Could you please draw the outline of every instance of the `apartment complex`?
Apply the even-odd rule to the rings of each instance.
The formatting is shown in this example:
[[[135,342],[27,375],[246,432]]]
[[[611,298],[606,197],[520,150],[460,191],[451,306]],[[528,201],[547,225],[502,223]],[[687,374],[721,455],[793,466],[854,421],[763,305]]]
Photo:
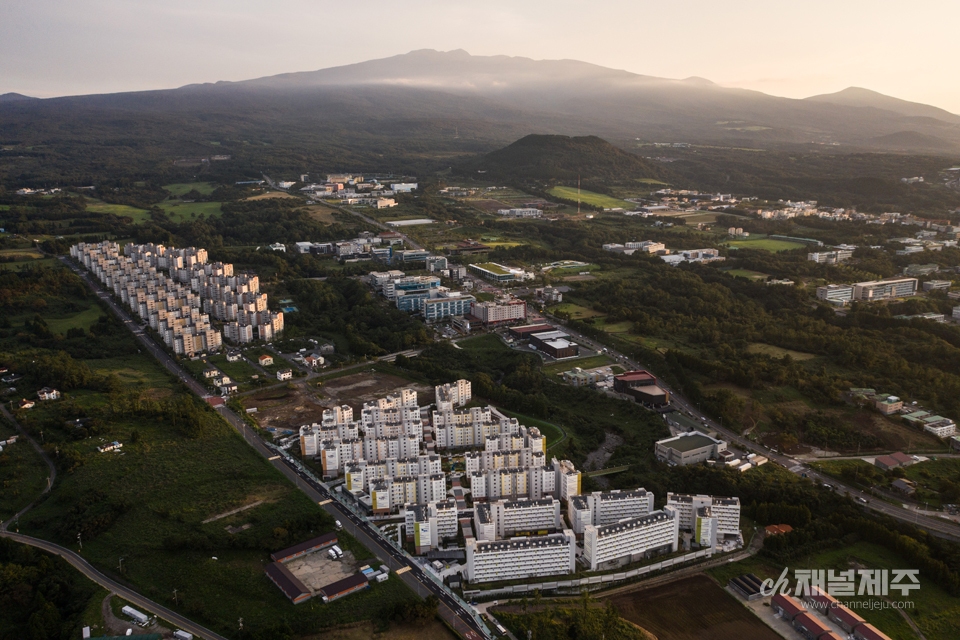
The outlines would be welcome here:
[[[561,533],[502,541],[485,541],[468,539],[466,545],[466,579],[472,583],[533,578],[574,573],[576,548],[575,537],[572,531],[565,530]]]
[[[643,558],[658,554],[675,552],[678,547],[678,514],[669,508],[642,516],[602,526],[585,525],[583,537],[583,560],[594,571],[637,561]]]
[[[496,535],[499,540],[519,535],[542,535],[561,530],[560,502],[552,497],[535,500],[528,499],[508,500],[501,500],[493,502],[488,506],[494,523]]]
[[[249,342],[255,339],[270,340],[284,330],[283,313],[268,311],[267,296],[259,291],[259,278],[255,275],[234,273],[233,265],[228,263],[207,263],[207,250],[194,248],[179,249],[153,244],[126,244],[121,252],[119,244],[110,242],[80,243],[71,247],[70,254],[96,277],[138,316],[161,335],[166,345],[179,355],[192,356],[200,352],[220,350],[223,338],[239,343]],[[211,324],[211,318],[223,323],[223,333]]]

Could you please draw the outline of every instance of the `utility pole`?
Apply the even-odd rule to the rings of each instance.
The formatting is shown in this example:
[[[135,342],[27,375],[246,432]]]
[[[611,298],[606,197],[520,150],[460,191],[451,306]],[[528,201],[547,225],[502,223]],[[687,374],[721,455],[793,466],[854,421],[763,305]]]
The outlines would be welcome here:
[[[174,597],[175,601],[175,604],[179,605],[177,595],[177,589],[174,589],[173,592]]]
[[[579,173],[578,176],[578,199],[577,197],[578,208],[577,213],[580,214],[581,204],[581,178]]]
[[[81,534],[79,531],[77,537],[80,550],[82,550],[82,545]]]
[[[120,556],[119,561],[119,570],[122,575],[123,572],[123,562],[124,558]]]

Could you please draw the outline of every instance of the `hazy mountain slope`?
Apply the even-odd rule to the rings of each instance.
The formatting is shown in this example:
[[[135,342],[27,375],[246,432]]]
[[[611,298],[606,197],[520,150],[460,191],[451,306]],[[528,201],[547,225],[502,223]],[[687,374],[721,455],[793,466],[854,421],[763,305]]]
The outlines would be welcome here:
[[[960,124],[960,116],[934,106],[908,101],[885,95],[871,90],[858,87],[850,87],[836,93],[819,95],[806,98],[805,101],[833,104],[854,107],[881,109],[907,116],[931,118],[954,124]]]
[[[29,101],[37,100],[38,99],[18,93],[10,92],[4,94],[0,94],[0,103],[14,102]]]

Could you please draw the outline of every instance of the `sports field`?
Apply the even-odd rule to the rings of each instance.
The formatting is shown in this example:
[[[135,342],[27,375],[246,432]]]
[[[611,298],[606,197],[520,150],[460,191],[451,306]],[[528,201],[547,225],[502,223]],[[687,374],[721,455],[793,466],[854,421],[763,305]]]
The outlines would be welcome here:
[[[607,208],[617,208],[632,209],[636,206],[632,203],[605,195],[585,190],[580,190],[580,197],[581,202],[592,205]],[[548,190],[548,193],[557,197],[575,201],[579,198],[576,187],[557,186]]]
[[[728,243],[730,247],[757,249],[765,250],[773,252],[777,252],[801,248],[805,246],[803,243],[765,238],[758,238],[756,239],[735,240]]]

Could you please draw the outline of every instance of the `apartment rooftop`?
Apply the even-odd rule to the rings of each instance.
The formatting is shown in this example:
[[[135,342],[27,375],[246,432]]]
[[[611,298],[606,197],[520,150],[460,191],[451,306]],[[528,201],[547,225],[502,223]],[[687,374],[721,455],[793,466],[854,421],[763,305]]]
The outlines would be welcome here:
[[[479,503],[475,505],[476,514],[478,521],[482,524],[491,524],[493,521],[489,505],[485,503]]]
[[[565,546],[569,544],[569,540],[565,534],[550,534],[552,535],[497,541],[478,541],[476,544],[476,553],[494,553],[511,550],[561,546]]]
[[[644,489],[640,488],[640,489],[628,491],[616,491],[602,492],[598,493],[601,502],[634,499],[638,497],[646,497],[649,493]]]
[[[503,501],[503,509],[523,509],[544,506],[552,506],[555,501],[551,498],[549,499],[540,499],[534,500],[530,499],[526,499]]]
[[[672,519],[674,516],[664,511],[657,511],[650,514],[612,524],[597,527],[597,533],[600,538],[630,530],[650,525],[652,523],[664,521]]]

